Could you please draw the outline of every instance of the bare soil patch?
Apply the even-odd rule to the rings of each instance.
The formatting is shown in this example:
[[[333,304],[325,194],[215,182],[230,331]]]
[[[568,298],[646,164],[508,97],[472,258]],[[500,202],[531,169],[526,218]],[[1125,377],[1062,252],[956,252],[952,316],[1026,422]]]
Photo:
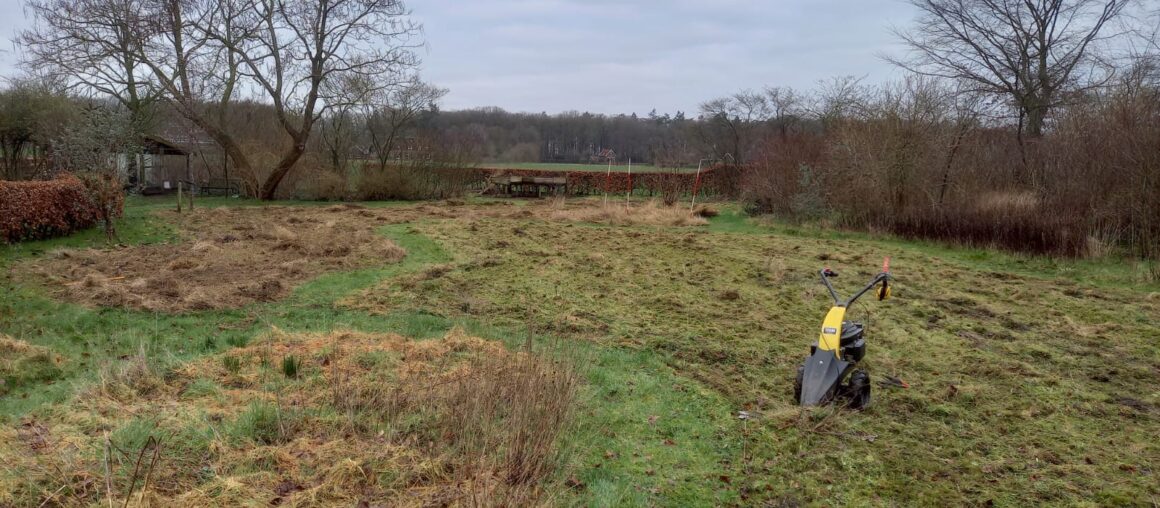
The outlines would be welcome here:
[[[356,206],[340,205],[326,208],[282,207],[203,209],[184,214],[162,212],[160,218],[175,222],[185,240],[179,243],[106,249],[58,250],[41,259],[27,262],[14,268],[18,274],[46,280],[51,291],[65,300],[88,305],[124,307],[169,312],[230,308],[285,298],[297,285],[325,273],[398,263],[405,257],[405,250],[374,231],[377,226],[391,222],[390,211],[373,211]]]

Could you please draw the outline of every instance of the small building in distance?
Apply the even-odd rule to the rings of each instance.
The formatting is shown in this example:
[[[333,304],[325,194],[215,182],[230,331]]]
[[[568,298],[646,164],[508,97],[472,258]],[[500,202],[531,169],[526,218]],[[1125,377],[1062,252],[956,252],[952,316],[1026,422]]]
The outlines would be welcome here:
[[[174,143],[155,135],[147,135],[144,139],[139,153],[131,154],[121,154],[118,158],[118,167],[127,186],[138,190],[143,194],[155,194],[176,191],[178,181],[189,182],[193,179],[190,170],[190,152]]]
[[[590,156],[590,162],[593,163],[605,164],[610,163],[615,163],[617,156],[615,151],[608,148],[606,148],[601,150],[597,153]]]

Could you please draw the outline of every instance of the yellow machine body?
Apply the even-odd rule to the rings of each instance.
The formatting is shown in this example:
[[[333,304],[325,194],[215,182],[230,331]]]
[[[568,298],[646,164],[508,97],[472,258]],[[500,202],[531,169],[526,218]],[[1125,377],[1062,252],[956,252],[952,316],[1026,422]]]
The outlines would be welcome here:
[[[840,346],[842,327],[847,308],[836,306],[831,308],[824,319],[821,333],[818,342],[818,348],[824,350],[833,351],[836,357],[840,358]]]

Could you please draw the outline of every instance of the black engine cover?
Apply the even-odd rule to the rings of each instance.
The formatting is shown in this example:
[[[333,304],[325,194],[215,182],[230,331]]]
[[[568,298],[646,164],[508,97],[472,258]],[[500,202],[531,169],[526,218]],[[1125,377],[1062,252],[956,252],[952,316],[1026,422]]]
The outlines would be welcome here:
[[[834,352],[815,348],[812,353],[805,361],[802,379],[802,386],[800,402],[802,406],[810,406],[823,404],[833,397],[839,385],[855,364],[837,358]]]

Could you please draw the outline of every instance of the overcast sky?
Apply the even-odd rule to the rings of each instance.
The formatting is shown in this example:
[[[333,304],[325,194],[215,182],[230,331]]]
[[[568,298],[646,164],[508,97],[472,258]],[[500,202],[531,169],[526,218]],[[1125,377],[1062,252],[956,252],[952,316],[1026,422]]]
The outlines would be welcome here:
[[[821,79],[846,75],[865,76],[870,83],[883,82],[898,73],[876,55],[900,51],[888,29],[911,22],[914,12],[903,0],[411,0],[408,5],[424,26],[423,78],[451,90],[442,107],[449,109],[495,106],[514,111],[547,112],[574,110],[608,113],[695,112],[699,102],[739,90],[779,84],[808,89]],[[0,34],[7,42],[24,25],[22,0],[0,0]],[[9,41],[0,55],[0,73],[9,76],[15,73],[13,47]]]

